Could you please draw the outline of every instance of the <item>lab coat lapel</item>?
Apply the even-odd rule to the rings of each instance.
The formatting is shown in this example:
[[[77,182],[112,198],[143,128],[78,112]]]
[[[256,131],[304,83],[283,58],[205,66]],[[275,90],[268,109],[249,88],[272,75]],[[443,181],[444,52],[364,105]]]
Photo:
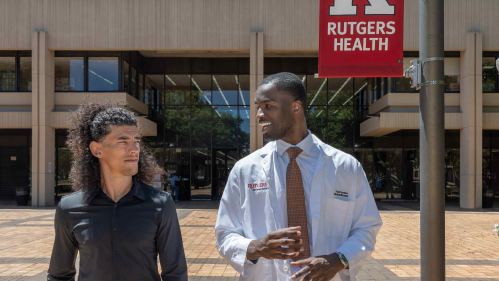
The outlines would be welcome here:
[[[317,236],[319,226],[319,222],[321,206],[321,194],[322,188],[324,181],[324,177],[325,173],[320,173],[324,167],[329,157],[323,150],[322,145],[318,144],[316,139],[314,137],[314,145],[318,145],[320,152],[314,171],[311,190],[311,201],[310,207],[312,215],[312,247],[315,247],[315,243]]]
[[[275,230],[279,229],[281,224],[280,219],[280,210],[277,197],[277,191],[279,187],[279,184],[276,180],[272,181],[271,178],[273,158],[274,147],[270,148],[272,149],[267,149],[267,151],[261,154],[262,158],[262,162],[261,162],[263,170],[265,174],[266,180],[270,188],[268,193],[269,195],[270,205],[272,212],[272,216],[274,220]]]

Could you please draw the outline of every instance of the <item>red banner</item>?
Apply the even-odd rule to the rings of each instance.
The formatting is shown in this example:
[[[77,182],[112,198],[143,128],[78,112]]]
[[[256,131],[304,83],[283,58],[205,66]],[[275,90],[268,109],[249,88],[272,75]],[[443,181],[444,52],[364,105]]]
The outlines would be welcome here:
[[[320,0],[319,33],[319,77],[401,77],[403,73],[403,32],[404,10],[404,0]]]

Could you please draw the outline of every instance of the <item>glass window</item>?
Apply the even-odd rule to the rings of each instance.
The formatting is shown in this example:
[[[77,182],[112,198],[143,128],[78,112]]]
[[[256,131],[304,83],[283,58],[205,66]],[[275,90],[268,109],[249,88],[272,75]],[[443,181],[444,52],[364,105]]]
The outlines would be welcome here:
[[[352,97],[353,91],[353,78],[328,78],[328,100],[327,104],[344,105],[352,105],[353,103]]]
[[[72,160],[72,155],[70,149],[65,147],[57,147],[57,165],[56,188],[56,192],[58,196],[66,195],[72,193],[71,187],[72,187],[69,176]]]
[[[129,64],[125,59],[124,61],[124,91],[128,93],[130,93],[130,87],[129,83],[130,73],[130,68]]]
[[[315,78],[314,75],[298,75],[306,84],[307,100],[308,106],[315,106],[326,105],[328,100],[327,101],[328,83],[327,78]]]
[[[211,105],[212,103],[211,99],[212,95],[211,88],[212,90],[212,79],[211,75],[191,75],[191,93],[192,101],[191,101],[193,105]]]
[[[88,91],[118,91],[119,87],[118,80],[119,74],[118,61],[119,63],[118,57],[90,57],[88,60]]]
[[[190,75],[165,75],[165,104],[170,105],[184,105],[188,103],[190,92],[191,83],[190,79]]]
[[[364,107],[368,105],[367,92],[368,81],[367,78],[354,78],[355,91],[353,97],[354,103],[359,111],[362,111]],[[346,104],[350,104],[348,101]]]
[[[355,158],[359,161],[366,175],[366,177],[368,181],[371,188],[373,188],[373,150],[369,148],[367,149],[360,148],[356,148],[354,154]]]
[[[26,92],[32,91],[32,58],[30,57],[20,57],[20,91],[28,91]]]
[[[241,147],[245,147],[250,145],[250,106],[240,106],[239,109],[239,146]]]
[[[212,192],[211,187],[212,169],[212,160],[211,149],[203,148],[192,149],[191,162],[192,167],[191,170],[191,189],[190,191],[191,195],[191,199],[211,199],[211,194]]]
[[[228,106],[233,105],[237,105],[238,95],[239,86],[237,82],[237,75],[212,75],[213,83],[213,105],[226,105]]]
[[[189,139],[190,141],[190,109],[187,107],[165,107],[165,145],[168,147],[190,147]]]
[[[208,106],[204,106],[202,107],[193,107],[191,110],[192,121],[191,124],[191,128],[192,140],[191,138],[192,147],[211,147],[212,117],[212,108]]]
[[[0,91],[8,92],[12,92],[16,91],[16,80],[15,57],[0,57]]]
[[[84,91],[84,57],[55,57],[55,91]]]
[[[327,132],[327,106],[308,106],[307,109],[306,116],[307,126],[310,131],[320,139],[326,142]]]
[[[139,82],[138,80],[139,88],[139,95],[138,100],[144,102],[144,75],[141,73],[139,73]]]
[[[148,77],[146,74],[144,84],[145,82],[144,93],[144,103],[147,105],[152,105],[152,82],[149,76]]]
[[[237,147],[238,120],[237,106],[215,106],[213,115],[214,119],[213,126],[213,147]]]
[[[133,67],[131,67],[131,96],[134,96],[132,97],[137,98],[137,72],[135,68]]]
[[[385,198],[394,199],[402,199],[403,190],[402,181],[402,157],[403,151],[400,149],[386,148],[388,149],[375,149],[374,156],[374,169],[375,173],[374,180],[374,195],[375,199],[381,199]]]
[[[148,105],[157,106],[162,105],[163,101],[164,81],[164,76],[162,75],[146,75],[146,91],[147,89],[146,101]]]
[[[460,92],[460,79],[459,81],[460,73],[460,58],[458,57],[447,57],[449,58],[444,58],[444,70],[445,88],[445,92]]]
[[[491,57],[484,57],[482,60],[483,85],[483,88],[482,86],[483,92],[497,92],[496,86],[498,77],[498,74],[495,61],[495,58]]]
[[[460,180],[460,149],[446,149],[445,156],[445,198],[459,198]]]
[[[239,100],[239,105],[248,106],[250,105],[250,88],[249,83],[250,85],[250,80],[249,75],[234,75],[236,79],[236,81],[238,85],[239,97],[238,102]]]

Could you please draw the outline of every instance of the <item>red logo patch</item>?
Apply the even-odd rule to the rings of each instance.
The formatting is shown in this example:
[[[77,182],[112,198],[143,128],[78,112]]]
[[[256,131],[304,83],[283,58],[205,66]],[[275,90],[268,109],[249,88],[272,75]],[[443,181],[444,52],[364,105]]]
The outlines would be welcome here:
[[[256,184],[248,184],[248,188],[252,189],[252,190],[256,188],[258,188],[267,187],[267,183],[258,183]]]

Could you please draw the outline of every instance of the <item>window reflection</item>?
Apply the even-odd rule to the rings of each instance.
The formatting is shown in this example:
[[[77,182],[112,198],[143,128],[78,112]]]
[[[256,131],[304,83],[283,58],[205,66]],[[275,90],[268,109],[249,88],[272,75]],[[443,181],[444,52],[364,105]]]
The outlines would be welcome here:
[[[237,82],[237,75],[212,75],[213,83],[213,105],[226,105],[228,106],[233,105],[237,105],[239,86]]]
[[[179,147],[190,147],[190,109],[187,107],[167,107],[165,110],[165,145],[168,147],[176,146]]]
[[[497,92],[496,86],[496,82],[498,78],[498,74],[497,69],[495,63],[495,58],[491,57],[486,57],[482,59],[483,87],[482,85],[483,92]]]
[[[131,69],[131,95],[135,98],[137,98],[137,72],[135,68],[133,66]]]
[[[126,93],[130,93],[130,87],[129,83],[130,73],[130,68],[129,64],[125,59],[123,64],[124,70],[124,90]]]
[[[55,57],[55,91],[84,91],[84,57]]]
[[[186,104],[189,99],[190,93],[190,88],[191,84],[190,75],[165,75],[165,104],[172,105],[182,105]]]
[[[191,172],[191,199],[211,199],[212,189],[211,191],[212,173],[212,158],[210,149],[201,149],[193,149],[191,156],[191,166],[192,164]]]
[[[16,90],[15,73],[15,57],[0,57],[0,91],[7,91],[12,92]]]
[[[327,121],[327,106],[307,106],[307,113],[306,117],[308,129],[320,139],[327,142],[327,125],[326,127]]]
[[[138,100],[144,102],[144,75],[141,73],[139,73],[139,78],[138,82],[139,90],[138,89],[139,95]]]
[[[221,106],[214,106],[215,115],[214,113],[213,132],[213,141],[214,139],[213,147],[237,147],[237,137],[239,122],[237,111],[237,107]]]
[[[250,144],[250,106],[240,106],[239,109],[239,146],[249,146]]]
[[[327,105],[327,93],[328,87],[327,82],[328,78],[316,78],[312,75],[304,76],[306,75],[298,75],[298,77],[302,79],[302,81],[306,83],[307,87],[306,86],[307,94],[307,103],[309,106],[322,105]]]
[[[212,103],[211,99],[212,95],[211,88],[212,90],[212,79],[211,75],[191,75],[191,89],[192,105],[211,105]]]
[[[191,142],[193,147],[211,147],[212,115],[212,108],[207,106],[201,107],[195,107],[191,108],[191,116],[192,120],[191,125],[191,130],[192,138]],[[221,113],[215,110],[215,114],[221,117]]]
[[[353,78],[349,77],[350,78],[328,78],[328,100],[327,104],[336,105],[349,105],[353,104],[352,98],[353,90]]]
[[[20,91],[32,91],[32,61],[31,57],[20,57]]]
[[[164,75],[146,75],[146,96],[145,101],[147,105],[151,105],[152,107],[157,109],[159,105],[163,104],[164,79]]]
[[[118,57],[92,57],[88,59],[88,87],[89,91],[118,91],[119,87],[118,80],[119,75],[118,72]]]
[[[235,78],[238,85],[238,89],[239,95],[238,100],[238,104],[244,106],[250,105],[250,85],[249,87],[250,80],[249,75],[234,75]]]

